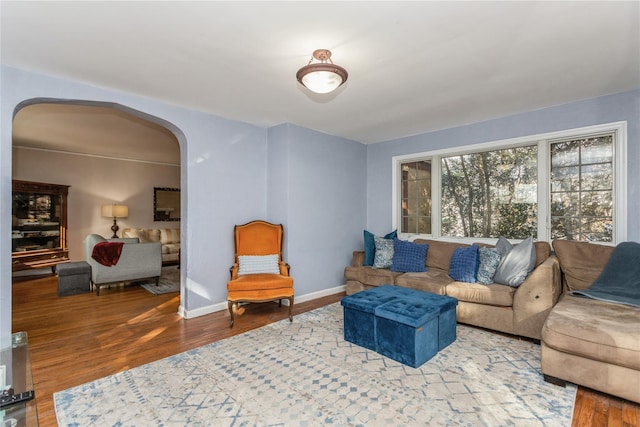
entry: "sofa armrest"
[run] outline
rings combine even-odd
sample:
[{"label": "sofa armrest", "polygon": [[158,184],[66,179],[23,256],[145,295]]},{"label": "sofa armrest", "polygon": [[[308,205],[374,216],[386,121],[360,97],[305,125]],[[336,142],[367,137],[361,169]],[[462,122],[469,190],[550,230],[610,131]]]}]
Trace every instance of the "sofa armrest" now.
[{"label": "sofa armrest", "polygon": [[109,267],[103,265],[99,263],[90,256],[85,261],[90,264],[92,273],[92,279],[94,283],[99,284],[112,282],[133,280],[141,278],[158,277],[161,275],[162,262],[161,253],[161,248],[159,243],[133,243],[124,245],[120,256],[116,265]]},{"label": "sofa armrest", "polygon": [[354,251],[351,266],[354,267],[359,267],[363,266],[364,262],[364,258],[365,254],[364,251]]},{"label": "sofa armrest", "polygon": [[[562,288],[559,263],[556,255],[551,255],[549,258],[537,267],[527,278],[517,290],[514,296],[513,306],[514,312],[514,323],[517,330],[519,327],[532,328],[532,332],[539,340],[542,325],[549,312],[557,302],[560,296]],[[527,336],[531,336],[531,334],[523,334]]]}]

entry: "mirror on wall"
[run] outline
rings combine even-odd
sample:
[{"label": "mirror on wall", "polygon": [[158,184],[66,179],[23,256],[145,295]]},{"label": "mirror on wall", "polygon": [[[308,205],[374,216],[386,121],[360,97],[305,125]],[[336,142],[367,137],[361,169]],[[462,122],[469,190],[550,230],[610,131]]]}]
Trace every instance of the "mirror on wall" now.
[{"label": "mirror on wall", "polygon": [[166,188],[154,187],[154,221],[180,221],[180,189],[174,188]]}]

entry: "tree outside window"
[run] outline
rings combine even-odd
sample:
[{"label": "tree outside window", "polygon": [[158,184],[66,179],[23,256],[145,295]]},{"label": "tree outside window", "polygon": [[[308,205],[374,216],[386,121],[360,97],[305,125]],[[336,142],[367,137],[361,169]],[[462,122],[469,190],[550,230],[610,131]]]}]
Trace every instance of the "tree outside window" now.
[{"label": "tree outside window", "polygon": [[508,238],[521,239],[531,236],[537,238],[537,145],[445,157],[441,158],[441,181],[442,195],[441,202],[442,212],[441,217],[442,235],[460,237],[493,237],[504,236]]},{"label": "tree outside window", "polygon": [[431,234],[431,164],[430,159],[401,164],[401,232],[412,234]]},{"label": "tree outside window", "polygon": [[602,242],[611,242],[613,238],[613,135],[600,136],[552,143],[550,148],[551,166],[551,237],[561,239]]}]

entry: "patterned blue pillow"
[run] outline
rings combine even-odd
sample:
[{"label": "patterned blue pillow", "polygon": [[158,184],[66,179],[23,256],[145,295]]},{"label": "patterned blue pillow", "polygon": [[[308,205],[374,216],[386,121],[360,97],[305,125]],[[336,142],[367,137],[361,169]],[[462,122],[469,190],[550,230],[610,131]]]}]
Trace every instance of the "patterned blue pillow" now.
[{"label": "patterned blue pillow", "polygon": [[375,252],[373,268],[390,268],[392,264],[394,252],[393,240],[387,239],[382,238],[374,235],[375,247]]},{"label": "patterned blue pillow", "polygon": [[497,268],[501,260],[501,256],[496,248],[483,247],[479,249],[479,266],[477,276],[478,283],[487,285],[493,283],[493,278]]},{"label": "patterned blue pillow", "polygon": [[479,249],[478,245],[474,244],[469,247],[458,247],[454,252],[450,264],[449,276],[456,281],[472,283],[476,283],[477,272],[479,267]]},{"label": "patterned blue pillow", "polygon": [[418,244],[416,243],[403,241],[396,238],[393,240],[394,252],[392,265],[390,269],[397,272],[423,272],[427,271],[426,264],[426,260],[427,252],[429,247],[428,244]]},{"label": "patterned blue pillow", "polygon": [[[375,252],[375,247],[374,234],[364,229],[364,248],[365,256],[363,266],[373,266],[374,262]],[[392,239],[396,238],[397,234],[397,230],[394,230],[383,237],[386,239]]]}]

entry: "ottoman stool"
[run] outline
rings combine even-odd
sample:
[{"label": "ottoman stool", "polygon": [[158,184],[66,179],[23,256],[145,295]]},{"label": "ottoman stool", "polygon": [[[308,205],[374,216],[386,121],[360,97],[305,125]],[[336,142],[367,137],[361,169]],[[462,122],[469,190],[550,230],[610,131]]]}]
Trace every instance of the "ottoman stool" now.
[{"label": "ottoman stool", "polygon": [[58,278],[58,296],[66,296],[90,292],[91,268],[89,264],[83,261],[79,262],[59,263],[56,267]]},{"label": "ottoman stool", "polygon": [[417,368],[433,357],[438,351],[438,318],[441,311],[438,307],[413,299],[396,299],[375,308],[376,324],[376,340],[377,352],[401,363]]},{"label": "ottoman stool", "polygon": [[[458,299],[449,296],[417,291],[413,291],[419,293],[420,295],[413,296],[416,300],[424,303],[428,305],[439,309],[438,326],[438,351],[443,349],[456,340],[456,307],[458,303]],[[412,298],[407,296],[403,296],[403,298]]]},{"label": "ottoman stool", "polygon": [[344,319],[344,340],[374,351],[376,350],[376,342],[375,335],[376,331],[375,322],[375,309],[380,305],[388,302],[396,298],[391,289],[395,286],[389,286],[386,285],[370,289],[342,298],[341,303],[343,307]]}]

